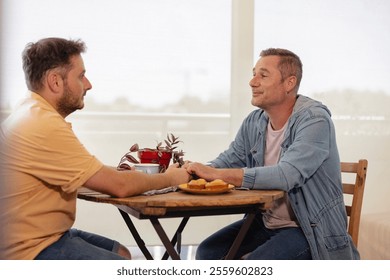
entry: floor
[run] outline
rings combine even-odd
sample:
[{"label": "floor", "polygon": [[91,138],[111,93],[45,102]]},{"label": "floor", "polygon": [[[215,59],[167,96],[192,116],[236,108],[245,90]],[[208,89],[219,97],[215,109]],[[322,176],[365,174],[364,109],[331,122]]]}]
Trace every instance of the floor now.
[{"label": "floor", "polygon": [[[180,255],[182,260],[194,260],[195,258],[195,254],[197,246],[195,245],[183,245],[181,249],[181,253]],[[161,259],[165,252],[165,248],[162,246],[149,246],[147,247],[154,259]],[[145,260],[145,258],[143,254],[140,249],[136,246],[130,246],[132,247],[128,247],[132,255],[132,259],[135,260]]]}]

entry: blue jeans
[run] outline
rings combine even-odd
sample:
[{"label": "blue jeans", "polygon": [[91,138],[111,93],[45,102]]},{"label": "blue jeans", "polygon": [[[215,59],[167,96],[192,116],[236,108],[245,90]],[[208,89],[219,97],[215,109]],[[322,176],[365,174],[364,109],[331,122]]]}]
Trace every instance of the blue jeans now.
[{"label": "blue jeans", "polygon": [[[263,222],[261,213],[255,217],[255,218],[244,239],[239,249],[235,258],[238,259],[247,254],[246,260],[302,260],[311,259],[311,255],[309,245],[300,227],[291,227],[276,229],[270,229],[266,228]],[[239,231],[244,220],[240,220],[218,231],[203,241],[199,246],[196,253],[196,259],[201,260],[212,260],[223,259],[226,255]]]},{"label": "blue jeans", "polygon": [[75,229],[70,229],[56,242],[41,251],[35,259],[38,260],[124,260],[124,258],[117,254],[119,246],[118,242],[105,237],[90,233]]}]

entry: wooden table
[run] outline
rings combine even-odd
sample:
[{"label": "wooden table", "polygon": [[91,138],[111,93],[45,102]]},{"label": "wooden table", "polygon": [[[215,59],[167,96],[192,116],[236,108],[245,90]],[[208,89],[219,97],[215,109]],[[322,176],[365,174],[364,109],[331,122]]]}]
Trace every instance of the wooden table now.
[{"label": "wooden table", "polygon": [[[238,214],[245,214],[245,221],[240,230],[225,259],[233,259],[238,250],[241,243],[257,212],[270,206],[272,202],[282,197],[285,192],[277,190],[233,190],[227,193],[212,195],[200,195],[185,193],[182,191],[172,192],[150,196],[142,195],[125,198],[116,198],[84,188],[80,188],[78,198],[93,202],[113,204],[118,208],[121,215],[133,236],[137,244],[147,259],[153,259],[144,242],[135,227],[130,217],[130,215],[140,219],[149,219],[151,222],[166,249],[163,259],[167,259],[169,256],[173,259],[180,259],[181,235],[190,217],[199,216],[225,215]],[[171,240],[168,237],[161,225],[158,219],[165,218],[176,218],[178,217],[183,218]],[[173,247],[177,244],[177,250]]]}]

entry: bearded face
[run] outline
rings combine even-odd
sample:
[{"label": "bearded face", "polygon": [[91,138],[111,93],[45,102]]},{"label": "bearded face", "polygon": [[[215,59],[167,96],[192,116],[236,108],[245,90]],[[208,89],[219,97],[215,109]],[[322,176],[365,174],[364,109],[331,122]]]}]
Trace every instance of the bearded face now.
[{"label": "bearded face", "polygon": [[63,80],[63,91],[61,96],[57,102],[57,111],[64,117],[65,117],[77,110],[83,109],[84,105],[84,96],[87,94],[85,93],[93,87],[85,75],[85,69],[83,61],[81,56],[75,56],[71,58],[71,63],[72,67],[66,75],[66,76]]}]

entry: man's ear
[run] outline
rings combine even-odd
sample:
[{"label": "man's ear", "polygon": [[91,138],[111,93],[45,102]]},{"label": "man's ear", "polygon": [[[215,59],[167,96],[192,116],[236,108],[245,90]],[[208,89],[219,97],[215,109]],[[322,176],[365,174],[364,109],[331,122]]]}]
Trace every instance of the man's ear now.
[{"label": "man's ear", "polygon": [[61,75],[56,71],[49,70],[46,76],[46,82],[49,89],[54,93],[59,93],[62,91],[63,85],[63,80]]},{"label": "man's ear", "polygon": [[297,78],[295,76],[292,76],[288,77],[285,81],[286,90],[287,92],[291,92],[294,88],[295,87],[297,82]]}]

